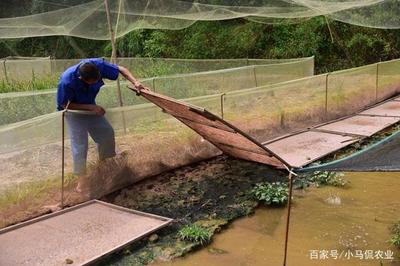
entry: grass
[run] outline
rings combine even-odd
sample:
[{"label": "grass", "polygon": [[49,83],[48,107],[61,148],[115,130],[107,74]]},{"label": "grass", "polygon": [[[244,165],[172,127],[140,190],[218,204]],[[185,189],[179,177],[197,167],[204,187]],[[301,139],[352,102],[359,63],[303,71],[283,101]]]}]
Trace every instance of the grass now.
[{"label": "grass", "polygon": [[[17,185],[12,188],[6,190],[0,194],[0,209],[13,204],[17,204],[29,198],[33,198],[36,199],[40,198],[53,188],[57,188],[60,186],[60,182],[61,178],[59,177],[53,177],[42,180],[34,181],[23,183]],[[67,184],[74,181],[75,177],[72,175],[67,175],[65,182]]]},{"label": "grass", "polygon": [[287,184],[281,182],[277,182],[269,183],[265,182],[267,183],[260,183],[255,186],[251,193],[252,193],[255,198],[259,201],[263,202],[268,205],[282,206],[283,205],[288,201],[288,189]]},{"label": "grass", "polygon": [[12,188],[5,191],[1,193],[0,202],[0,210],[11,205],[15,205],[29,198],[36,199],[40,198],[47,192],[58,185],[59,181],[60,180],[53,178],[49,179],[23,183],[17,185]]},{"label": "grass", "polygon": [[[24,209],[28,206],[37,206],[38,202],[43,202],[49,200],[60,188],[60,177],[50,177],[46,179],[22,183],[5,190],[1,192],[0,197],[0,213],[3,213],[3,211],[11,209],[15,206],[18,206],[22,204]],[[67,175],[66,177],[65,184],[68,185],[76,179],[73,175]],[[0,222],[0,227],[4,226]],[[6,221],[2,218],[3,222]]]},{"label": "grass", "polygon": [[211,234],[209,230],[205,228],[195,224],[190,224],[192,225],[187,225],[180,229],[178,233],[178,235],[181,240],[199,243],[203,245],[209,242],[211,238]]},{"label": "grass", "polygon": [[37,91],[44,90],[53,89],[57,87],[58,79],[58,75],[56,76],[52,76],[48,75],[50,76],[43,76],[39,78],[33,78],[30,80],[0,80],[0,93],[16,92],[29,91]]}]

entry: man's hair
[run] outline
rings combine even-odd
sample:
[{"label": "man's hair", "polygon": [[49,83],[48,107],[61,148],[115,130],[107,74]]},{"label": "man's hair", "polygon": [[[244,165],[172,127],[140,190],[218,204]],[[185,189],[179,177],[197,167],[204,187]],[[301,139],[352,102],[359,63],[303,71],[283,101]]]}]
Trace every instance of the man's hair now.
[{"label": "man's hair", "polygon": [[88,62],[84,63],[79,66],[79,71],[80,77],[84,80],[98,80],[101,78],[99,69],[98,68],[95,64]]}]

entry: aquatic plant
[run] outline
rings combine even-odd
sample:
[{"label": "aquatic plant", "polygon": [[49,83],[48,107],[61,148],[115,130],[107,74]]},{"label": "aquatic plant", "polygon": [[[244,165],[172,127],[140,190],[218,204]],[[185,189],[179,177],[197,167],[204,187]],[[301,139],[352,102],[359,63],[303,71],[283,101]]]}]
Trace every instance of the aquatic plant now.
[{"label": "aquatic plant", "polygon": [[390,240],[390,243],[394,245],[395,246],[399,247],[400,249],[400,234],[396,234],[395,236],[394,234]]},{"label": "aquatic plant", "polygon": [[342,187],[349,183],[348,182],[348,181],[342,178],[343,174],[341,173],[322,171],[318,171],[306,177],[308,181],[317,185],[329,185],[338,187]]},{"label": "aquatic plant", "polygon": [[187,225],[180,229],[178,233],[179,238],[183,240],[188,241],[199,243],[203,245],[210,241],[211,237],[211,234],[208,229],[205,228],[195,224],[190,224],[192,225]]},{"label": "aquatic plant", "polygon": [[282,205],[286,203],[288,199],[288,191],[287,184],[280,182],[274,182],[272,183],[260,183],[255,186],[252,191],[253,196],[259,201],[263,201],[264,202],[268,205]]},{"label": "aquatic plant", "polygon": [[390,240],[389,241],[391,244],[399,248],[400,248],[400,220],[391,227],[392,236]]}]

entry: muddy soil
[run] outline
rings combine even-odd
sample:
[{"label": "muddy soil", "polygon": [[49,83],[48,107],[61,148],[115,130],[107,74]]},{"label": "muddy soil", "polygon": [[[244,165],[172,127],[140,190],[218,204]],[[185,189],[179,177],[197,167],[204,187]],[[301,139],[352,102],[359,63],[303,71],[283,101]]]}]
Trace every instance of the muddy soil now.
[{"label": "muddy soil", "polygon": [[189,242],[181,241],[177,236],[178,230],[184,225],[194,223],[200,224],[212,231],[218,231],[231,220],[251,214],[258,204],[249,193],[256,183],[264,182],[285,181],[287,174],[264,165],[248,162],[220,156],[214,159],[178,169],[141,182],[105,197],[102,200],[125,207],[164,216],[175,219],[172,225],[158,232],[157,237],[153,236],[151,240],[145,239],[104,260],[100,265],[143,265],[156,260],[161,261],[180,256],[200,246]]},{"label": "muddy soil", "polygon": [[[201,245],[181,241],[176,234],[183,225],[193,223],[200,224],[214,232],[218,231],[231,221],[235,219],[253,213],[258,204],[256,200],[251,196],[250,192],[254,185],[261,182],[271,182],[278,181],[287,182],[287,173],[260,164],[233,159],[225,156],[219,156],[217,158],[175,170],[141,182],[103,198],[103,200],[125,207],[169,217],[175,219],[174,224],[158,232],[157,241],[152,241],[145,239],[118,253],[104,260],[100,265],[144,265],[156,261],[166,261],[183,255],[194,249],[199,248]],[[366,147],[399,129],[399,123],[385,130],[371,138],[358,142],[316,163],[322,163],[340,158],[348,154]],[[302,188],[305,184],[303,179],[296,178],[294,184],[295,188]]]}]

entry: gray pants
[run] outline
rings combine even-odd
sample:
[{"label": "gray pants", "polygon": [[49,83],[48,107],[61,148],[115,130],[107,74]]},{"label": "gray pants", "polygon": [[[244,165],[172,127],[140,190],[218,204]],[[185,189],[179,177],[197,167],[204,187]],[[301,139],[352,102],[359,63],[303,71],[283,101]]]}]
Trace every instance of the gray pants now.
[{"label": "gray pants", "polygon": [[66,119],[68,127],[68,131],[71,139],[71,147],[73,159],[74,170],[74,174],[81,175],[86,173],[86,166],[88,147],[88,135],[90,135],[97,145],[99,158],[101,160],[115,156],[115,137],[113,128],[104,116],[89,115],[72,113],[66,113]]}]

